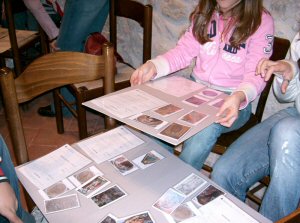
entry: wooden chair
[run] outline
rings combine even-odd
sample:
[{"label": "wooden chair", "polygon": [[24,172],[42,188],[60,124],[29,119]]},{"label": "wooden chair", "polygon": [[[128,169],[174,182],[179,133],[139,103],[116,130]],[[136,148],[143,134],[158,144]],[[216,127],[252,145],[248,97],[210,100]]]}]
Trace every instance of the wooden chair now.
[{"label": "wooden chair", "polygon": [[[37,59],[28,66],[18,77],[14,79],[14,72],[7,68],[1,68],[0,73],[0,83],[8,125],[13,147],[14,155],[18,166],[29,161],[27,147],[19,109],[19,104],[26,102],[46,92],[56,89],[65,85],[98,79],[102,78],[104,85],[104,93],[111,93],[114,89],[114,50],[112,45],[108,43],[103,46],[103,56],[98,56],[76,52],[58,52],[45,55]],[[107,128],[112,128],[115,124],[113,119],[106,117],[105,121]],[[33,207],[32,202],[28,195],[25,195],[28,207]],[[59,100],[55,94],[55,105],[59,109]],[[57,110],[58,114],[62,115],[61,110]]]},{"label": "wooden chair", "polygon": [[299,206],[296,210],[289,215],[275,222],[278,223],[299,223],[300,221],[300,208]]},{"label": "wooden chair", "polygon": [[[117,17],[122,17],[130,19],[138,22],[143,29],[143,59],[141,62],[145,62],[151,58],[151,50],[152,28],[152,5],[144,5],[141,3],[131,0],[110,0],[110,12],[109,16],[110,26],[110,43],[111,41],[115,49],[117,49]],[[72,85],[68,86],[69,89],[76,98],[76,109],[72,108],[72,104],[68,103],[64,100],[65,105],[78,120],[79,135],[80,139],[86,138],[89,135],[87,129],[86,111],[82,104],[83,102],[99,97],[103,95],[103,84],[101,80],[96,80],[98,81],[86,82]],[[134,70],[134,69],[126,64],[117,62],[116,68],[115,83],[115,90],[119,90],[126,87],[130,87],[130,77]],[[58,121],[62,124],[62,118],[58,116]]]},{"label": "wooden chair", "polygon": [[0,48],[1,67],[5,67],[5,58],[12,58],[14,63],[14,70],[17,77],[24,69],[21,64],[21,58],[20,54],[22,52],[30,47],[33,47],[36,43],[40,42],[41,46],[41,54],[46,54],[48,51],[48,44],[46,35],[44,31],[40,28],[39,32],[34,31],[22,30],[16,30],[12,11],[11,0],[4,0],[4,5],[5,13],[8,24],[8,29],[0,28],[1,37],[2,45]]}]

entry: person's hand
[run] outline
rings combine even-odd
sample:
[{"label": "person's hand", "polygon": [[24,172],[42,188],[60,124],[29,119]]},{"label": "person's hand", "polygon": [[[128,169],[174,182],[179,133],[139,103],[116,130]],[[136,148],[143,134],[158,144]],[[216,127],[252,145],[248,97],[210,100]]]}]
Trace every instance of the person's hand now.
[{"label": "person's hand", "polygon": [[217,115],[220,118],[215,122],[227,127],[231,127],[231,126],[238,117],[239,109],[240,105],[245,99],[245,95],[243,92],[239,91],[235,92],[233,94],[226,98]]},{"label": "person's hand", "polygon": [[55,52],[60,50],[60,48],[58,48],[56,39],[52,41],[51,41],[49,45],[50,45],[50,50],[51,52]]},{"label": "person's hand", "polygon": [[0,214],[7,218],[10,222],[15,223],[22,223],[21,219],[16,215],[16,213],[18,206],[18,202],[16,198],[15,194],[12,188],[8,182],[4,182],[0,183]]},{"label": "person's hand", "polygon": [[131,74],[130,82],[132,86],[138,85],[146,82],[152,79],[157,73],[156,68],[152,62],[149,61],[142,65],[134,71],[132,75]]},{"label": "person's hand", "polygon": [[268,81],[274,72],[278,73],[278,74],[282,75],[283,81],[281,87],[282,94],[283,93],[285,93],[289,83],[292,80],[293,76],[293,70],[290,64],[284,61],[273,61],[265,59],[263,59],[259,61],[259,62],[256,69],[256,75],[261,75],[261,77],[263,77],[265,81]]}]

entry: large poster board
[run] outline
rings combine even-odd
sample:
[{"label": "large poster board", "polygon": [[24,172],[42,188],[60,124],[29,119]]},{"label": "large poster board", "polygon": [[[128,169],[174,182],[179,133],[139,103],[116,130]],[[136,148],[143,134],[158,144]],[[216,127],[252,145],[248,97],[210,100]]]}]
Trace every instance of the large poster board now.
[{"label": "large poster board", "polygon": [[142,85],[127,88],[92,100],[84,103],[84,105],[116,119],[126,124],[167,142],[174,145],[178,145],[217,120],[216,114],[227,95],[221,92],[182,77],[174,76],[162,78]]}]

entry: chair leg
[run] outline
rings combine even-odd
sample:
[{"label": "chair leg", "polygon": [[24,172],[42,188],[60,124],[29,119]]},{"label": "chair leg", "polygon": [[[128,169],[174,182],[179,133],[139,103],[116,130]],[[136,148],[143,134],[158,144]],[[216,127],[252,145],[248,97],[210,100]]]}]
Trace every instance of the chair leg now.
[{"label": "chair leg", "polygon": [[64,132],[63,116],[62,111],[62,103],[60,97],[60,93],[59,89],[55,89],[53,93],[54,103],[55,107],[56,121],[57,127],[57,131],[59,134],[63,134]]},{"label": "chair leg", "polygon": [[87,124],[86,111],[84,107],[82,106],[83,100],[83,96],[81,95],[85,93],[83,92],[76,92],[76,104],[77,114],[77,118],[79,133],[79,138],[82,139],[86,138],[88,135],[87,128]]}]

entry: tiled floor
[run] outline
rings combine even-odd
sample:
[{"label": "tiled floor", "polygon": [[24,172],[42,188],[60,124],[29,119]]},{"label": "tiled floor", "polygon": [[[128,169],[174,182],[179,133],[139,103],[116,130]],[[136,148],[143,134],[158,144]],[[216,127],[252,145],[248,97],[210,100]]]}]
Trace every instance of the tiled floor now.
[{"label": "tiled floor", "polygon": [[[64,118],[64,122],[65,132],[62,134],[58,134],[56,128],[56,123],[55,118],[43,117],[37,114],[37,110],[40,106],[44,106],[49,104],[52,99],[52,94],[47,94],[42,96],[35,99],[28,104],[27,109],[20,109],[21,113],[26,140],[27,145],[30,159],[35,159],[46,154],[63,145],[67,143],[71,144],[79,140],[78,133],[77,121],[74,117],[70,117]],[[5,111],[1,102],[0,109],[0,133],[3,137],[7,144],[10,150],[12,151],[12,147],[5,117]],[[95,113],[87,112],[88,125],[89,131],[95,131],[103,128],[103,118],[99,115]]]}]

